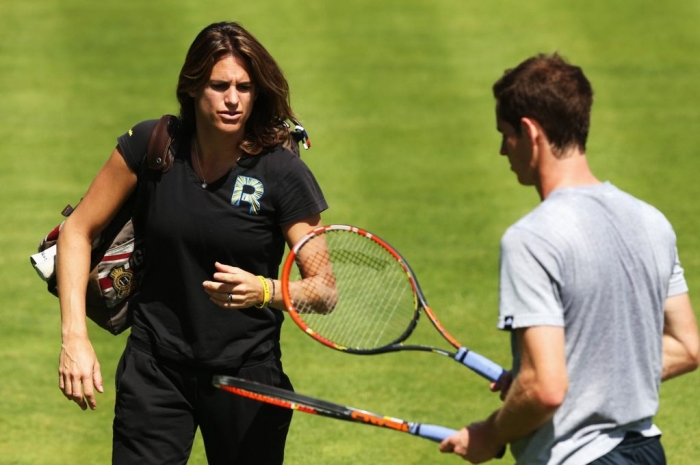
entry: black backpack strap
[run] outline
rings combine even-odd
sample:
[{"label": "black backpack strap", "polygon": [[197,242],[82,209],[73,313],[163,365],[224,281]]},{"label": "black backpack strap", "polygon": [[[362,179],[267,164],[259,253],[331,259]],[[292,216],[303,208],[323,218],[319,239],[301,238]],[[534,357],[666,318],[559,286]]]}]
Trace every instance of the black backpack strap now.
[{"label": "black backpack strap", "polygon": [[175,139],[175,135],[178,130],[179,124],[178,118],[173,115],[166,114],[161,117],[157,123],[149,140],[147,151],[147,163],[149,169],[159,170],[166,173],[172,166],[176,150]]}]

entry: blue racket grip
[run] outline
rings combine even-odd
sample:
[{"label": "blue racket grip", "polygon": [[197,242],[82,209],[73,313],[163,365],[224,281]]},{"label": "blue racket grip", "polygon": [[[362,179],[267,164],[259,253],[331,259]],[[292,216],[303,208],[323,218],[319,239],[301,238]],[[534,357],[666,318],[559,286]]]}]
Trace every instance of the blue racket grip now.
[{"label": "blue racket grip", "polygon": [[478,354],[463,347],[458,350],[455,360],[461,363],[474,371],[483,377],[496,383],[506,371],[504,368],[493,362],[485,357]]},{"label": "blue racket grip", "polygon": [[409,429],[409,433],[431,440],[437,442],[441,442],[445,439],[457,433],[457,430],[437,425],[428,424],[412,423]]}]

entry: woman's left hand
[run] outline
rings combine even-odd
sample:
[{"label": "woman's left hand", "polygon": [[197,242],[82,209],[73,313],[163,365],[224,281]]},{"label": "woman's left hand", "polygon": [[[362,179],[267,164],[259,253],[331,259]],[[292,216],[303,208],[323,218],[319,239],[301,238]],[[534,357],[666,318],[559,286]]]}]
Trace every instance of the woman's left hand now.
[{"label": "woman's left hand", "polygon": [[215,265],[217,271],[214,273],[212,281],[204,281],[203,284],[204,291],[210,296],[211,301],[223,308],[236,309],[252,307],[262,302],[264,297],[264,291],[261,283],[257,276],[239,268],[222,264],[217,262]]}]

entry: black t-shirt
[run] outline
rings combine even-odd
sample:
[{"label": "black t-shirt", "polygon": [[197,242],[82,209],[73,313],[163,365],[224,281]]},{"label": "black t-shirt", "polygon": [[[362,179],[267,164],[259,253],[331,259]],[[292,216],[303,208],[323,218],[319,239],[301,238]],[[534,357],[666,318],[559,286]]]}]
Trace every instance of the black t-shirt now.
[{"label": "black t-shirt", "polygon": [[192,168],[190,153],[191,140],[180,140],[172,168],[165,173],[140,169],[155,120],[142,122],[118,138],[118,146],[128,166],[136,173],[148,171],[140,175],[134,218],[135,228],[145,242],[145,263],[141,293],[129,303],[135,307],[132,337],[150,344],[156,354],[171,360],[211,367],[239,365],[249,354],[257,354],[277,347],[283,312],[269,308],[234,310],[224,309],[212,303],[202,287],[203,281],[212,279],[216,262],[239,267],[256,275],[276,278],[284,254],[285,242],[280,226],[294,222],[324,211],[327,205],[320,188],[311,172],[298,156],[279,146],[255,156],[244,156],[220,179],[211,181],[206,189]]}]

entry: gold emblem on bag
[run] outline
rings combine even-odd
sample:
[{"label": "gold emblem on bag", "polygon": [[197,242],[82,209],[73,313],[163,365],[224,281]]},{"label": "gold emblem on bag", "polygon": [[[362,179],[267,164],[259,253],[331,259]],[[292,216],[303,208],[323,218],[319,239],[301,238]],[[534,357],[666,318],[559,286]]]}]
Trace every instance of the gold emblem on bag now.
[{"label": "gold emblem on bag", "polygon": [[111,270],[108,276],[112,279],[113,287],[117,294],[117,298],[123,298],[127,296],[131,290],[133,284],[134,272],[123,267],[119,267]]}]

